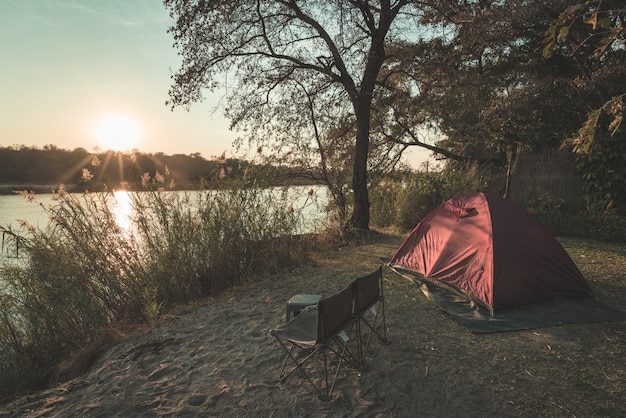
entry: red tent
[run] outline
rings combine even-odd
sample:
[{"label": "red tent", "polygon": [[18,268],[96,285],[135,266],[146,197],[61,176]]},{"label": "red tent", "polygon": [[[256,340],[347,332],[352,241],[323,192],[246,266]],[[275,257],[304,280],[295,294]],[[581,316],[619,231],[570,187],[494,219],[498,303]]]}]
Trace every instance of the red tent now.
[{"label": "red tent", "polygon": [[390,261],[390,265],[397,270],[406,270],[429,282],[460,291],[491,311],[526,304],[557,297],[589,297],[592,292],[582,275],[562,246],[547,229],[525,210],[513,203],[497,196],[480,193],[474,193],[453,198],[447,201],[424,218],[411,233]]}]

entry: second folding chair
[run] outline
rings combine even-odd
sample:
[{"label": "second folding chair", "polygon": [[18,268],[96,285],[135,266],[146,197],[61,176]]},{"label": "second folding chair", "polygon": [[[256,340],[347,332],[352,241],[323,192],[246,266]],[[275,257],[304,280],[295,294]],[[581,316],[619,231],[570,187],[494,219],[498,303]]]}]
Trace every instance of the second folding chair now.
[{"label": "second folding chair", "polygon": [[[292,320],[283,325],[279,329],[270,330],[271,335],[275,337],[287,354],[278,379],[283,380],[296,371],[300,369],[321,397],[329,401],[340,369],[343,363],[347,362],[358,368],[359,359],[354,357],[348,347],[350,340],[350,333],[356,321],[353,311],[354,289],[352,284],[334,295],[321,299],[315,306],[305,309]],[[323,364],[321,385],[315,383],[310,370],[305,370],[305,364],[319,356]],[[334,371],[329,369],[329,354],[335,358]]]},{"label": "second folding chair", "polygon": [[357,320],[357,330],[359,353],[359,363],[363,363],[373,335],[375,334],[381,341],[388,342],[386,327],[382,268],[381,266],[377,270],[367,275],[357,278],[353,282],[355,297],[354,307]]}]

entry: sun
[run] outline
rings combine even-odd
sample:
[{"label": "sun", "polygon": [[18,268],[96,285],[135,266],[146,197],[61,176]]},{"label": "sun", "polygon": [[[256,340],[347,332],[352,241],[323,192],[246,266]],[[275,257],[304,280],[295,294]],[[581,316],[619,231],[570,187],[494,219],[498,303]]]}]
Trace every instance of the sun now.
[{"label": "sun", "polygon": [[122,115],[108,115],[98,121],[95,128],[95,133],[100,146],[107,150],[122,151],[130,150],[135,148],[140,135],[140,131],[138,125],[131,119]]}]

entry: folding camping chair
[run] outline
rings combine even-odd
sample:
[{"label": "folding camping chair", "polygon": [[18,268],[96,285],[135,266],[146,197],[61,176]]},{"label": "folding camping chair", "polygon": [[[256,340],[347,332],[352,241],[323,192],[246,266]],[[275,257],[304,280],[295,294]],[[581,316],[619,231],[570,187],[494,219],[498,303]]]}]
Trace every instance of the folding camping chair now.
[{"label": "folding camping chair", "polygon": [[[322,299],[315,305],[305,309],[293,319],[277,329],[270,330],[271,335],[275,337],[287,354],[278,378],[282,381],[299,369],[303,371],[304,375],[321,397],[325,395],[326,401],[330,399],[339,371],[343,363],[347,362],[358,368],[358,359],[355,360],[348,347],[349,333],[356,320],[353,314],[354,286],[350,285],[336,294]],[[321,355],[323,363],[323,387],[316,385],[309,372],[302,366],[317,355]],[[335,354],[339,360],[329,383],[329,364],[327,355],[329,351]],[[292,368],[287,367],[289,360],[294,364]],[[325,387],[325,393],[321,390]]]},{"label": "folding camping chair", "polygon": [[[388,342],[386,326],[384,299],[382,276],[382,265],[377,270],[367,275],[359,277],[353,281],[354,292],[355,296],[354,309],[354,313],[357,320],[357,333],[359,352],[359,363],[363,363],[373,335],[376,334],[381,341]],[[363,327],[369,330],[365,339],[363,335]]]}]

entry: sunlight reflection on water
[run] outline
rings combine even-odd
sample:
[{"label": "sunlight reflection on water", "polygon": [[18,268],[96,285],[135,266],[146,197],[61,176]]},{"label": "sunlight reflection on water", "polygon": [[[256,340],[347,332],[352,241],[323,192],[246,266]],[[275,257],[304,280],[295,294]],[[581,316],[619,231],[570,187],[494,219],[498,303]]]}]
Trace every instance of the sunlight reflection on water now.
[{"label": "sunlight reflection on water", "polygon": [[129,192],[123,190],[119,190],[114,192],[115,201],[112,206],[111,211],[115,218],[115,220],[119,227],[123,229],[125,232],[130,233],[132,229],[132,224],[131,217],[133,213],[132,203],[132,199]]}]

